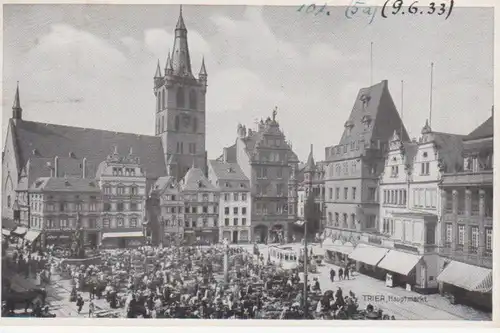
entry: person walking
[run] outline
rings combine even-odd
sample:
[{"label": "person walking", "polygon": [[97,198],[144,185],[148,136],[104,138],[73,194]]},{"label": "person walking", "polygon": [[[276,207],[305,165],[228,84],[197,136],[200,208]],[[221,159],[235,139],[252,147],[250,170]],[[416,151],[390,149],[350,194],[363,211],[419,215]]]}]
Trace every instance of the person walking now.
[{"label": "person walking", "polygon": [[90,318],[94,317],[95,309],[95,305],[93,300],[92,298],[89,302],[89,318]]},{"label": "person walking", "polygon": [[334,282],[335,277],[336,273],[335,275],[335,270],[332,268],[330,271],[330,278],[331,282]]},{"label": "person walking", "polygon": [[77,300],[76,304],[78,308],[77,311],[79,315],[83,307],[84,303],[84,301],[81,295],[79,294],[77,298]]},{"label": "person walking", "polygon": [[339,273],[338,271],[339,279],[340,280],[344,279],[343,278],[343,269],[341,268],[339,268]]},{"label": "person walking", "polygon": [[344,277],[345,279],[349,279],[349,272],[350,274],[349,268],[350,267],[346,266],[344,272]]}]

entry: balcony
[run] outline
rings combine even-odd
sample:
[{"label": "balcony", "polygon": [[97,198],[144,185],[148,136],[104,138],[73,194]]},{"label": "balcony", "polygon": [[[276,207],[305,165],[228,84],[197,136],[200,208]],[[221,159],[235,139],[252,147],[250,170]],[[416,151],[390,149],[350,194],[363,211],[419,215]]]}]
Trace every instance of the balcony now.
[{"label": "balcony", "polygon": [[464,186],[469,186],[493,185],[493,170],[483,170],[476,172],[471,171],[459,172],[451,174],[444,174],[442,182],[443,186],[455,186],[459,185]]}]

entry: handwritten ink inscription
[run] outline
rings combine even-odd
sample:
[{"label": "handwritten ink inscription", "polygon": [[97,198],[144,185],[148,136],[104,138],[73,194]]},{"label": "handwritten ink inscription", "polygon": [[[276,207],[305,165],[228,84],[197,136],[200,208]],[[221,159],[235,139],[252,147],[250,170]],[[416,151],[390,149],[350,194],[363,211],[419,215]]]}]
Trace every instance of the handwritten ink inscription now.
[{"label": "handwritten ink inscription", "polygon": [[[367,6],[365,1],[359,0],[353,0],[351,4],[345,9],[345,17],[348,19],[364,16],[370,19],[369,25],[373,22],[374,18],[379,11],[382,18],[387,18],[390,16],[410,14],[411,15],[431,15],[444,16],[446,21],[452,12],[454,5],[454,0],[441,3],[431,2],[427,5],[420,5],[418,0],[410,3],[410,1],[405,2],[402,0],[387,0],[382,7]],[[327,4],[321,5],[312,4],[308,5],[304,4],[299,7],[297,11],[312,15],[323,15],[330,16],[330,11]]]}]

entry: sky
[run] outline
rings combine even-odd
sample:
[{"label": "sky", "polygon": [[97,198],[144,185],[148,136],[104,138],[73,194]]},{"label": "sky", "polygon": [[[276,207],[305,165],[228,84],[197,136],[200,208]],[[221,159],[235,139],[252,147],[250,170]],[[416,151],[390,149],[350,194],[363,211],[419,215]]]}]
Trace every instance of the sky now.
[{"label": "sky", "polygon": [[[299,7],[217,6],[200,6],[184,5],[183,14],[187,29],[193,71],[196,76],[204,56],[208,75],[206,146],[209,158],[217,158],[224,147],[234,144],[238,122],[254,129],[256,120],[270,116],[274,107],[278,108],[277,120],[301,160],[306,160],[312,143],[316,160],[325,159],[324,148],[338,144],[359,89],[386,79],[395,104],[401,114],[401,81],[404,80],[403,119],[411,137],[418,137],[430,113],[430,63],[434,62],[432,117],[432,127],[434,131],[468,134],[490,116],[493,102],[493,8],[455,8],[447,20],[436,15],[392,16],[385,19],[377,14],[372,21],[360,11],[349,20],[345,15],[345,7],[331,7],[320,15],[296,11]],[[163,69],[168,51],[173,47],[173,35],[180,7],[172,5],[4,5],[2,130],[5,137],[17,81],[19,81],[23,118],[27,120],[154,135],[154,112],[153,77],[158,59]],[[370,61],[370,43],[373,43],[373,62]]]}]

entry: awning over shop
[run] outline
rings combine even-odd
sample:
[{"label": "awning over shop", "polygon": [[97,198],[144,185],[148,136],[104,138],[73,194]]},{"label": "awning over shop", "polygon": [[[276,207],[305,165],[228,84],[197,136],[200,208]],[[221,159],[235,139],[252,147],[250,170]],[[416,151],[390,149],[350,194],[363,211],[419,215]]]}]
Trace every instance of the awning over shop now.
[{"label": "awning over shop", "polygon": [[11,232],[13,233],[11,234],[14,234],[18,236],[23,236],[27,233],[28,229],[25,227],[19,226]]},{"label": "awning over shop", "polygon": [[141,231],[133,231],[129,232],[117,232],[103,233],[102,239],[109,238],[124,238],[139,237],[143,237],[143,232]]},{"label": "awning over shop", "polygon": [[410,272],[417,264],[422,257],[420,256],[399,251],[390,250],[387,254],[377,266],[386,270],[404,275],[408,275]]},{"label": "awning over shop", "polygon": [[437,280],[440,282],[448,283],[467,290],[476,292],[487,293],[492,291],[492,270],[485,268],[471,265],[456,261],[451,261],[442,272],[438,275]]},{"label": "awning over shop", "polygon": [[10,230],[6,229],[2,229],[2,235],[7,237],[10,236],[11,232]]},{"label": "awning over shop", "polygon": [[354,250],[354,247],[352,243],[348,242],[344,243],[336,241],[332,243],[334,244],[328,245],[323,245],[323,247],[325,251],[329,251],[336,252],[347,255],[351,254]]},{"label": "awning over shop", "polygon": [[36,240],[40,234],[40,232],[38,231],[32,230],[28,230],[25,236],[24,237],[25,240],[32,242]]},{"label": "awning over shop", "polygon": [[349,256],[350,259],[368,264],[369,265],[375,266],[382,260],[389,250],[384,248],[382,248],[361,244],[359,244]]}]

